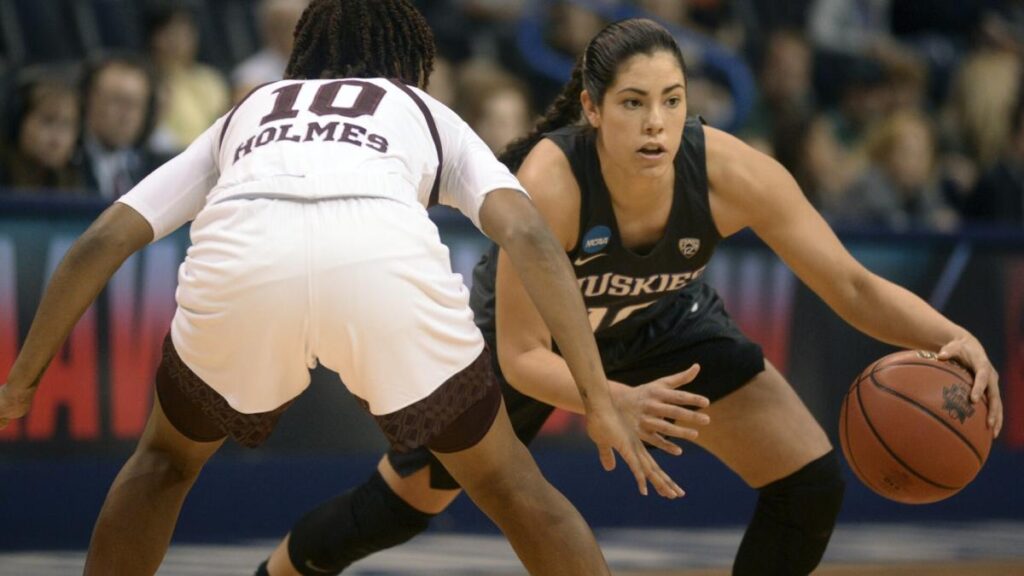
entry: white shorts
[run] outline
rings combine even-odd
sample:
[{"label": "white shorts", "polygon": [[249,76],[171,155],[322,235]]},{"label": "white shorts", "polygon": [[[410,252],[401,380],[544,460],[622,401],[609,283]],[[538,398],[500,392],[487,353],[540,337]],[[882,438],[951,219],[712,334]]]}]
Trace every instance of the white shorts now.
[{"label": "white shorts", "polygon": [[351,392],[366,402],[372,415],[390,414],[424,398],[479,357],[485,344],[468,305],[468,292],[460,276],[451,271],[448,252],[423,208],[377,198],[349,198],[308,202],[272,199],[232,200],[206,207],[191,226],[192,244],[179,271],[178,306],[171,328],[172,343],[185,364],[239,412],[250,414],[273,410],[300,394],[310,384],[309,370],[319,362],[338,373]]}]

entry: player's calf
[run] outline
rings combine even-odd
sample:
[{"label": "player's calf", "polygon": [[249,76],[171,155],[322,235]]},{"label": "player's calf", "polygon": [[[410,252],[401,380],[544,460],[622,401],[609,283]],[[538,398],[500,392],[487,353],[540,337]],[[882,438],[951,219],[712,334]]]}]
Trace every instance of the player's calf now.
[{"label": "player's calf", "polygon": [[403,543],[425,530],[433,516],[415,509],[394,493],[376,470],[365,483],[322,504],[305,515],[293,528],[289,538],[288,554],[292,564],[300,574],[314,576],[337,574],[353,563],[374,553]]}]

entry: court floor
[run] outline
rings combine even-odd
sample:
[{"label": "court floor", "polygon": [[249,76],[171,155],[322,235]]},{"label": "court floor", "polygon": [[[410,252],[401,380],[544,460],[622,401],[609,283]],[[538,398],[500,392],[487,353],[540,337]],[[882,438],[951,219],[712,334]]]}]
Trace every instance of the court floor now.
[{"label": "court floor", "polygon": [[[1024,522],[997,522],[920,525],[884,524],[841,525],[837,528],[823,565],[815,574],[830,576],[1024,576]],[[615,574],[622,576],[727,576],[731,559],[741,539],[741,528],[676,530],[610,529],[598,531],[598,538]],[[428,533],[401,547],[363,561],[344,574],[356,576],[460,576],[483,575],[508,576],[524,574],[510,548],[500,536],[464,534]],[[228,545],[173,545],[158,576],[249,576],[275,544],[269,540]],[[0,576],[73,576],[81,573],[84,551],[48,552],[0,552]]]}]

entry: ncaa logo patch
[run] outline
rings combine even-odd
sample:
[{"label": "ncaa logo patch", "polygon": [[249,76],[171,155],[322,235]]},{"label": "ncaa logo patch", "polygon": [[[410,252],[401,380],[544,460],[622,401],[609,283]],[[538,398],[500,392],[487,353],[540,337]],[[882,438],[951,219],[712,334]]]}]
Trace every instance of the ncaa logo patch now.
[{"label": "ncaa logo patch", "polygon": [[678,241],[678,247],[683,256],[687,258],[691,258],[699,252],[701,241],[696,238],[683,238]]},{"label": "ncaa logo patch", "polygon": [[585,233],[582,242],[582,251],[588,254],[593,254],[604,250],[608,245],[610,241],[611,231],[607,226],[595,226]]}]

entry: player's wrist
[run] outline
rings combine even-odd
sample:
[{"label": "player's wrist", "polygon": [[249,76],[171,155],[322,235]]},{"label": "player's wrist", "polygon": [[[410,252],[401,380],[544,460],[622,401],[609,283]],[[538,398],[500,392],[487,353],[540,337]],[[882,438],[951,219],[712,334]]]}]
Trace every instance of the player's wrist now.
[{"label": "player's wrist", "polygon": [[615,409],[615,405],[607,381],[598,386],[592,386],[581,392],[582,399],[585,411],[588,414],[599,413],[605,411],[610,411]]}]

